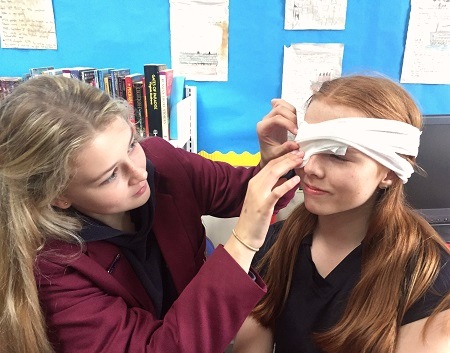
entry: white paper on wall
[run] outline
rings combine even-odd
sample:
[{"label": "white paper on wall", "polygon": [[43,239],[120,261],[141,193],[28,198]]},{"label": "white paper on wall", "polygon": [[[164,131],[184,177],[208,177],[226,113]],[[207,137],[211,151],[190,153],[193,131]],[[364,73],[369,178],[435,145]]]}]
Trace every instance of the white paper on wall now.
[{"label": "white paper on wall", "polygon": [[298,121],[303,120],[305,109],[305,104],[314,91],[318,90],[323,82],[341,76],[344,47],[343,43],[326,43],[324,44],[304,43],[293,44],[289,47],[284,47],[283,71],[282,80],[282,98],[296,107]]},{"label": "white paper on wall", "polygon": [[53,9],[52,0],[0,0],[0,43],[2,48],[33,49],[57,49],[57,43]]},{"label": "white paper on wall", "polygon": [[446,0],[411,0],[411,9],[406,42],[400,83],[437,84],[450,84],[450,1]]},{"label": "white paper on wall", "polygon": [[185,76],[187,80],[204,81],[228,81],[228,39],[229,17],[229,0],[170,0],[171,64],[177,75]]},{"label": "white paper on wall", "polygon": [[285,7],[285,30],[306,30],[310,29],[327,30],[341,30],[345,29],[347,5],[347,0],[286,0]]}]

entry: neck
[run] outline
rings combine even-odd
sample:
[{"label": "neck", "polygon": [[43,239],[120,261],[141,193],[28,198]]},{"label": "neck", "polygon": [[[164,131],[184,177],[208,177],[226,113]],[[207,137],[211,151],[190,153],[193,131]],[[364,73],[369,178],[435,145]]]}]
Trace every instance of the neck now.
[{"label": "neck", "polygon": [[373,210],[373,206],[367,203],[357,208],[336,214],[324,216],[319,216],[318,223],[313,235],[314,239],[320,239],[336,248],[342,248],[353,249],[361,243],[367,232],[368,223]]},{"label": "neck", "polygon": [[366,220],[359,217],[344,217],[341,215],[333,215],[331,216],[323,216],[319,217],[318,224],[313,234],[311,253],[312,259],[319,274],[324,278],[349,254],[357,247],[359,246],[366,233],[367,228],[367,224]]},{"label": "neck", "polygon": [[131,217],[130,212],[125,212],[122,216],[122,217],[118,219],[118,226],[121,228],[116,228],[127,232],[134,232],[135,230],[135,226],[131,219]]},{"label": "neck", "polygon": [[123,213],[106,216],[102,215],[96,215],[92,216],[112,228],[126,232],[135,232],[135,226],[131,219],[130,212],[123,212]]}]

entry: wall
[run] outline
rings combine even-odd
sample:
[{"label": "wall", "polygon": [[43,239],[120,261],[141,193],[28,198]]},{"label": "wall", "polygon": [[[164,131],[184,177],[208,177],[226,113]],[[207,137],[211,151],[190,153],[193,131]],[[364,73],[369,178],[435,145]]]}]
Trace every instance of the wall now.
[{"label": "wall", "polygon": [[[377,71],[399,81],[410,6],[409,0],[348,0],[346,29],[342,31],[284,31],[284,0],[230,0],[229,69],[229,82],[194,82],[198,87],[198,149],[211,153],[217,150],[225,153],[229,151],[258,153],[255,125],[270,109],[270,99],[281,95],[281,85],[283,46],[299,42],[341,42],[345,44],[343,67],[343,74],[370,71]],[[170,64],[169,4],[168,0],[136,1],[100,0],[93,1],[83,0],[59,0],[54,3],[58,50],[30,50],[0,49],[0,75],[21,75],[31,67],[50,65],[57,67],[79,66],[112,67],[130,67],[132,71],[142,71],[143,63],[164,62]],[[450,85],[419,85],[409,84],[403,86],[419,101],[424,114],[450,113]]]}]

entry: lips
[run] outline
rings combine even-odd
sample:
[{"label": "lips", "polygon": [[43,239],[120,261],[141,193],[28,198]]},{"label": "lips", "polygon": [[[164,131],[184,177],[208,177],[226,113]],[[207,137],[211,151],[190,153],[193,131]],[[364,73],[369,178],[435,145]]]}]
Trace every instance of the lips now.
[{"label": "lips", "polygon": [[145,192],[147,188],[147,184],[145,181],[144,184],[136,193],[135,196],[139,196],[145,193]]},{"label": "lips", "polygon": [[326,193],[326,191],[315,187],[311,185],[304,182],[302,182],[304,191],[306,189],[307,189],[311,191],[311,192],[322,193]]}]

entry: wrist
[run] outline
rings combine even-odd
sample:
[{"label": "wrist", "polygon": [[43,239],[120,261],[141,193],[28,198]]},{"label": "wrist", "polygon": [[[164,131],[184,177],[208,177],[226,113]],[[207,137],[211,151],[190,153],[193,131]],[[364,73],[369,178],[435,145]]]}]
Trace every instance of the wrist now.
[{"label": "wrist", "polygon": [[256,252],[246,247],[233,236],[231,236],[225,244],[224,248],[233,258],[244,270],[244,271],[248,273],[250,269],[251,263]]},{"label": "wrist", "polygon": [[236,229],[232,229],[232,234],[236,240],[240,243],[246,248],[251,251],[255,253],[259,251],[259,247],[257,248],[252,246],[248,244],[239,237],[235,230]]}]

